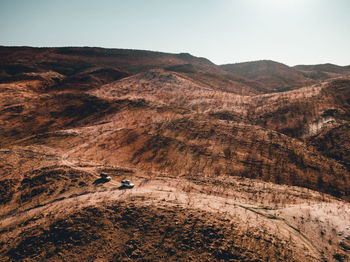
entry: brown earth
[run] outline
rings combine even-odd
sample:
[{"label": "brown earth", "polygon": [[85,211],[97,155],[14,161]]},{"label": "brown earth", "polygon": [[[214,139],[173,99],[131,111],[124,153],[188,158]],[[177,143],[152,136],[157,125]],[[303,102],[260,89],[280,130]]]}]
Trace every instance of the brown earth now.
[{"label": "brown earth", "polygon": [[[328,76],[326,80],[311,79],[281,65],[259,69],[257,73],[264,77],[232,74],[207,60],[186,54],[170,54],[146,51],[92,48],[17,48],[0,47],[0,261],[170,261],[348,261],[350,256],[350,159],[349,152],[350,80],[344,72]],[[122,179],[130,179],[136,184],[133,190],[119,189]],[[113,178],[110,182],[103,184],[99,176],[102,171]],[[295,84],[290,91],[270,93],[285,88],[286,81]],[[286,80],[274,82],[275,70]],[[272,89],[266,87],[272,82],[276,85]]]}]

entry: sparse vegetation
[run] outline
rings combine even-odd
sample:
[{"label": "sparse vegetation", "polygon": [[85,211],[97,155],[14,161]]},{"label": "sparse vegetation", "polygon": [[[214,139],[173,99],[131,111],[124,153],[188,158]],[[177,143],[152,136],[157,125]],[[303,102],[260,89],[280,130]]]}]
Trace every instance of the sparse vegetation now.
[{"label": "sparse vegetation", "polygon": [[[102,258],[111,261],[198,260],[218,261],[348,261],[350,256],[350,228],[349,115],[350,83],[345,68],[309,67],[302,66],[293,68],[271,62],[243,65],[244,76],[236,75],[204,59],[185,54],[170,54],[130,50],[113,50],[94,48],[0,48],[1,63],[0,88],[0,195],[0,260],[20,261],[97,260]],[[136,185],[131,191],[118,188],[123,179],[131,179]],[[112,178],[108,183],[94,183],[102,172]],[[268,77],[260,77],[266,74],[264,63],[270,64]],[[257,72],[248,72],[251,65]]]}]

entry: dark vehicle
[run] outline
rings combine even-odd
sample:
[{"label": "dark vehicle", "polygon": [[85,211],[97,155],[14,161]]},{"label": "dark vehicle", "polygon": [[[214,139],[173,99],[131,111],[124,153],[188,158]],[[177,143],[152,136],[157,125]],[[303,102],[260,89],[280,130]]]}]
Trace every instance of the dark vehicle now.
[{"label": "dark vehicle", "polygon": [[109,182],[111,179],[111,177],[106,174],[102,173],[100,174],[101,180],[103,180],[105,182]]}]

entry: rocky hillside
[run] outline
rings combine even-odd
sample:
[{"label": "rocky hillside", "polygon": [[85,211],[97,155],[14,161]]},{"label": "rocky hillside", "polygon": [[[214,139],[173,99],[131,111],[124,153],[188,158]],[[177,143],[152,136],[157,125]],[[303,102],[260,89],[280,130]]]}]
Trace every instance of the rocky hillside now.
[{"label": "rocky hillside", "polygon": [[[239,65],[240,72],[231,73],[205,59],[185,54],[170,54],[146,51],[93,48],[54,48],[0,47],[0,56],[0,243],[0,261],[204,261],[348,261],[350,257],[350,118],[350,78],[344,73],[317,79],[305,75],[298,69],[267,61]],[[132,190],[119,187],[122,179],[129,179],[136,185]],[[100,178],[101,172],[111,177],[110,182]]]}]

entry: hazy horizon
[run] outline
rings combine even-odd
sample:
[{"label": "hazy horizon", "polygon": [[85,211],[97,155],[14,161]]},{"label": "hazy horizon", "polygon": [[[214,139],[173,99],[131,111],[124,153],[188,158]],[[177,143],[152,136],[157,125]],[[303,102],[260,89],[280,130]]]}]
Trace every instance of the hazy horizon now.
[{"label": "hazy horizon", "polygon": [[350,2],[345,0],[230,0],[215,1],[201,0],[166,2],[159,0],[139,1],[141,0],[121,1],[104,0],[100,1],[48,1],[40,0],[32,1],[16,0],[6,1],[0,3],[0,21],[2,25],[0,29],[0,45],[11,46],[53,47],[72,46],[84,46],[110,48],[135,49],[174,53],[189,53],[195,56],[204,57],[216,64],[235,63],[262,60],[272,60],[289,65],[330,63],[344,66],[350,64],[350,35],[347,30],[350,26]]}]

